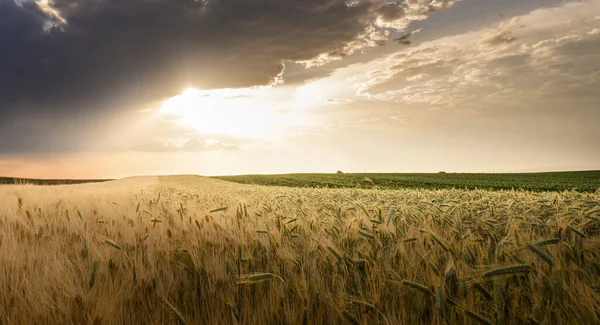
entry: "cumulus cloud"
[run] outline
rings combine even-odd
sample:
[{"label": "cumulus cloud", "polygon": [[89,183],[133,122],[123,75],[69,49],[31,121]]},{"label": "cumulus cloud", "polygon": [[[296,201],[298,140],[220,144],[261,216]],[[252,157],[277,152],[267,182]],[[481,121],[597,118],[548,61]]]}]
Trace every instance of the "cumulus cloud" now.
[{"label": "cumulus cloud", "polygon": [[388,117],[392,120],[396,121],[400,123],[405,123],[407,119],[407,118],[411,116],[410,114],[404,114],[402,115],[395,115]]},{"label": "cumulus cloud", "polygon": [[600,66],[600,35],[589,32],[598,28],[599,21],[595,19],[569,20],[571,16],[594,17],[600,13],[600,1],[594,1],[567,4],[561,7],[537,10],[523,16],[506,20],[495,29],[484,29],[423,43],[417,47],[347,68],[348,74],[354,74],[351,79],[358,84],[356,95],[373,100],[390,101],[407,104],[426,105],[431,108],[480,109],[510,103],[521,106],[539,107],[541,101],[562,99],[573,100],[600,99],[597,91],[600,87],[600,74],[595,67]]},{"label": "cumulus cloud", "polygon": [[481,42],[482,45],[487,46],[497,46],[502,45],[509,44],[515,41],[517,39],[514,35],[513,30],[519,26],[520,18],[516,17],[505,23],[500,24],[497,29],[491,30],[485,34],[484,38]]},{"label": "cumulus cloud", "polygon": [[417,33],[421,32],[421,29],[417,29],[408,33],[403,34],[400,36],[393,39],[395,41],[403,45],[410,45],[412,44],[412,40],[411,42],[410,37]]},{"label": "cumulus cloud", "polygon": [[196,152],[220,150],[237,150],[240,146],[237,144],[225,143],[215,139],[205,138],[207,139],[199,138],[195,138],[191,139],[178,139],[167,141],[152,141],[136,145],[130,148],[132,151],[147,152]]}]

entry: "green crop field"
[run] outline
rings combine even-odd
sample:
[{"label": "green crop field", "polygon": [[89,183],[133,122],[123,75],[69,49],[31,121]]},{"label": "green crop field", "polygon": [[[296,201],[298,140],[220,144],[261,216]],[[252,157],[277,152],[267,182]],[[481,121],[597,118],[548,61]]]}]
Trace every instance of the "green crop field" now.
[{"label": "green crop field", "polygon": [[535,191],[553,191],[576,190],[582,192],[594,192],[600,189],[600,171],[576,171],[570,172],[518,173],[491,174],[479,173],[355,173],[323,174],[292,174],[258,175],[220,176],[214,178],[247,184],[287,186],[298,187],[360,188],[366,188],[376,187],[388,189],[413,188],[434,189],[450,188],[465,189],[481,189],[502,190],[519,189]]}]

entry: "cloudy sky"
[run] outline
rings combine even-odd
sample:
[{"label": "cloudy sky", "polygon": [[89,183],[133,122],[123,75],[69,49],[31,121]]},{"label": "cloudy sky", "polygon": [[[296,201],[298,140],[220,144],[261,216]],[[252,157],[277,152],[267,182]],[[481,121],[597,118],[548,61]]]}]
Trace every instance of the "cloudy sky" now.
[{"label": "cloudy sky", "polygon": [[71,0],[0,0],[0,176],[55,178],[116,178],[134,175],[190,173],[210,175],[260,173],[362,171],[383,172],[501,172],[600,169],[600,0],[575,1],[545,0]]}]

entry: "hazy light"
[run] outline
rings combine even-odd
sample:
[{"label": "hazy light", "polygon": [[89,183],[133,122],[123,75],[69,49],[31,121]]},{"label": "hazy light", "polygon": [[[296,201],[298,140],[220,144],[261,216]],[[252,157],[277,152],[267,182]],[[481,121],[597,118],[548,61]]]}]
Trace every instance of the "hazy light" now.
[{"label": "hazy light", "polygon": [[65,18],[61,15],[59,11],[52,7],[52,2],[49,0],[38,0],[34,2],[36,3],[36,5],[45,13],[50,16],[54,17],[61,24],[66,24],[67,22]]},{"label": "hazy light", "polygon": [[198,132],[204,134],[225,135],[248,138],[272,139],[287,133],[290,128],[308,122],[308,115],[290,102],[285,93],[281,94],[268,87],[256,87],[254,88],[201,90],[190,88],[186,89],[182,93],[164,101],[162,107],[158,110],[159,114],[170,117],[174,123],[194,128]]}]

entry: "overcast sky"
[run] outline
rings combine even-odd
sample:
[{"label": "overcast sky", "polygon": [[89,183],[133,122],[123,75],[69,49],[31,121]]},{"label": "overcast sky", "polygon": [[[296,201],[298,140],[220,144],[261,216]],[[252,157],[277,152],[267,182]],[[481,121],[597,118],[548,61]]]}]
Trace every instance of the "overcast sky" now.
[{"label": "overcast sky", "polygon": [[114,178],[146,174],[176,174],[189,173],[209,175],[260,173],[360,171],[368,172],[503,172],[600,169],[600,0],[576,1],[537,0],[151,0],[0,0],[0,176],[55,178]]}]

